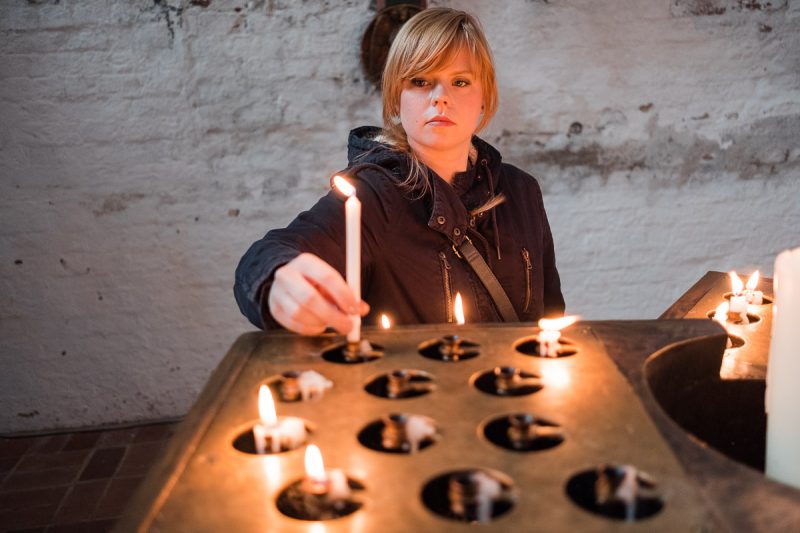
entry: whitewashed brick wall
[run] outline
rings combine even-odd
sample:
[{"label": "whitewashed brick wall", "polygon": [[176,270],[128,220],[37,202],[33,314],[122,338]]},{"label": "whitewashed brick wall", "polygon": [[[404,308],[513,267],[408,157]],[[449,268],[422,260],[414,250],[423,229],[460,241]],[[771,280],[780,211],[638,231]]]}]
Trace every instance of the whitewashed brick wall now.
[{"label": "whitewashed brick wall", "polygon": [[[9,0],[0,3],[0,424],[0,434],[182,416],[237,335],[251,328],[236,308],[231,290],[235,265],[247,246],[270,228],[284,224],[326,191],[328,174],[346,164],[345,137],[351,127],[380,122],[380,95],[365,81],[359,65],[360,38],[373,15],[369,1]],[[484,137],[499,147],[507,160],[537,175],[543,185],[569,309],[592,319],[654,318],[708,270],[771,271],[776,252],[800,244],[800,1],[676,0],[556,0],[488,2],[428,2],[468,9],[481,17],[493,47],[499,72],[502,107]]]}]

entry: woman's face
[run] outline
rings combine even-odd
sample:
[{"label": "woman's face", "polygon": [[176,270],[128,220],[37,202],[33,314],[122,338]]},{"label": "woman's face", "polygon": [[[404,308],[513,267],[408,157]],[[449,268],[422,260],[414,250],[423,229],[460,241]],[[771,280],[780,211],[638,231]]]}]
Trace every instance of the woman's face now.
[{"label": "woman's face", "polygon": [[424,73],[404,81],[400,97],[400,119],[407,136],[409,144],[414,151],[424,154],[462,149],[468,150],[472,136],[477,128],[482,114],[483,92],[471,55],[467,49],[463,48],[453,56],[451,62],[439,70]]}]

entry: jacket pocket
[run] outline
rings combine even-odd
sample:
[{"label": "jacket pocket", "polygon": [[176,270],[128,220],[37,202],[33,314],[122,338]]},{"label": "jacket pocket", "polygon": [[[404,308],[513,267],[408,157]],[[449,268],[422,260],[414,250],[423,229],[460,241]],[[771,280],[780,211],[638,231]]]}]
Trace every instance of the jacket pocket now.
[{"label": "jacket pocket", "polygon": [[454,320],[453,315],[453,310],[452,293],[450,272],[451,268],[444,251],[440,251],[439,254],[442,276],[443,288],[445,298],[446,314],[447,322],[451,324]]},{"label": "jacket pocket", "polygon": [[526,248],[522,248],[522,258],[524,262],[526,283],[525,284],[526,289],[525,292],[525,296],[523,308],[523,313],[528,312],[532,298],[532,274],[533,268],[530,259],[529,251]]}]

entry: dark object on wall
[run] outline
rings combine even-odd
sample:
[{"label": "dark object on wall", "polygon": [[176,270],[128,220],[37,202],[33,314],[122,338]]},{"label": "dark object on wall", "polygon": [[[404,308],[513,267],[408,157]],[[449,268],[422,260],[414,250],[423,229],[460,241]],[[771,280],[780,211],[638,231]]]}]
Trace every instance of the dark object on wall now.
[{"label": "dark object on wall", "polygon": [[376,15],[367,28],[363,36],[361,46],[361,58],[362,66],[367,78],[380,90],[382,73],[388,54],[389,49],[397,33],[402,25],[414,15],[427,7],[427,0],[405,1],[377,0],[375,3]]}]

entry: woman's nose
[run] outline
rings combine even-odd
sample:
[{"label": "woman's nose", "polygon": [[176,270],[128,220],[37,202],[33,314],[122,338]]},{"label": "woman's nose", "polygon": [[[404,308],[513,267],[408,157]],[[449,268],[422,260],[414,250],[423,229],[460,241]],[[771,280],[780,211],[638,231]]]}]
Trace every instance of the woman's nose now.
[{"label": "woman's nose", "polygon": [[446,90],[442,84],[437,84],[433,89],[431,98],[433,106],[445,105],[449,104],[449,97]]}]

